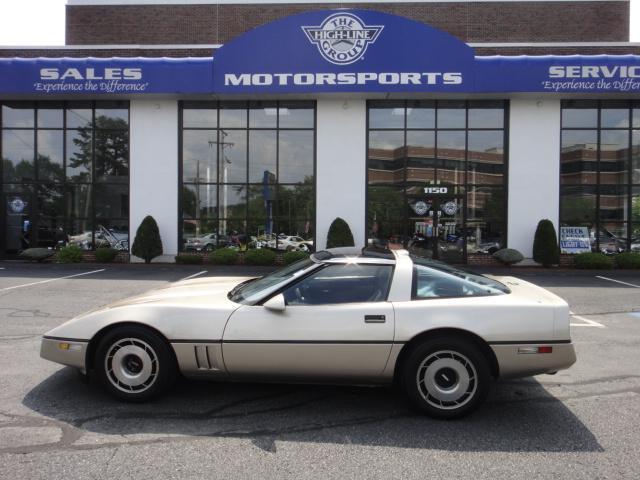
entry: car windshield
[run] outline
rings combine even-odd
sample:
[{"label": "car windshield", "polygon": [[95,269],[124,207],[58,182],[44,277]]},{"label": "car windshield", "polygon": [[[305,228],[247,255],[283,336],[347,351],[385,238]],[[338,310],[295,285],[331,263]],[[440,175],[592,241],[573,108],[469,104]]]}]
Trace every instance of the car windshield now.
[{"label": "car windshield", "polygon": [[465,280],[474,284],[495,290],[495,293],[510,293],[511,291],[508,287],[501,283],[488,277],[441,262],[411,255],[414,264],[423,266],[438,270]]},{"label": "car windshield", "polygon": [[253,304],[260,299],[278,289],[283,284],[294,278],[302,275],[314,267],[318,265],[309,258],[306,258],[277,270],[266,276],[249,280],[240,284],[229,292],[228,297],[233,302],[244,304]]}]

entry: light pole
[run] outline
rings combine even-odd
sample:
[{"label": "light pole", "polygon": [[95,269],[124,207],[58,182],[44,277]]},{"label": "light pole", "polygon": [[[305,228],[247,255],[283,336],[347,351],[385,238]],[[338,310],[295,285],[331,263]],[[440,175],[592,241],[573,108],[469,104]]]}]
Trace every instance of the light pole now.
[{"label": "light pole", "polygon": [[226,142],[225,137],[229,135],[223,130],[219,130],[221,137],[221,141],[208,141],[209,148],[212,149],[216,146],[220,145],[221,147],[220,151],[223,161],[223,173],[222,177],[223,183],[223,213],[222,234],[226,236],[227,234],[227,189],[228,189],[227,185],[228,167],[231,163],[231,160],[227,158],[224,152],[225,147],[234,147],[234,142]]}]

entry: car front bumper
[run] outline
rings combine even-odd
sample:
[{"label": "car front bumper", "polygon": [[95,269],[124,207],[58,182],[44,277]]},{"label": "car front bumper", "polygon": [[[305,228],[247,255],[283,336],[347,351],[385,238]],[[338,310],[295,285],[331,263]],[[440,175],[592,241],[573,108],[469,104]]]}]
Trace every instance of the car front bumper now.
[{"label": "car front bumper", "polygon": [[[522,344],[492,344],[491,347],[498,362],[500,378],[507,378],[522,377],[546,373],[553,373],[571,367],[576,361],[576,355],[573,343],[524,343]],[[538,347],[551,347],[552,351],[548,353],[537,353]]]},{"label": "car front bumper", "polygon": [[53,337],[43,337],[41,344],[40,356],[45,359],[58,363],[80,369],[82,373],[86,373],[86,353],[88,342],[83,340],[68,339]]}]

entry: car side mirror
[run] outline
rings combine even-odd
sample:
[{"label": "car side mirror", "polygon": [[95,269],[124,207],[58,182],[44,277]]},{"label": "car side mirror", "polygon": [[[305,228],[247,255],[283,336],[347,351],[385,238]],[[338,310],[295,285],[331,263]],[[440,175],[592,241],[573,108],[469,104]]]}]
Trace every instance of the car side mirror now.
[{"label": "car side mirror", "polygon": [[269,310],[281,312],[285,310],[286,306],[285,300],[283,294],[278,294],[267,301],[262,305]]}]

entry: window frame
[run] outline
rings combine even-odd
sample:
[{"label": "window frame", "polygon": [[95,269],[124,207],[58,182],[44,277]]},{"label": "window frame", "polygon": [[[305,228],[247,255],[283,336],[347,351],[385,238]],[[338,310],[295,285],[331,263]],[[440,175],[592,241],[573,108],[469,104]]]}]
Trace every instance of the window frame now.
[{"label": "window frame", "polygon": [[[309,239],[315,243],[317,229],[317,102],[312,100],[219,101],[198,100],[180,100],[179,104],[178,147],[178,183],[177,230],[178,250],[185,253],[187,242],[184,233],[185,220],[191,220],[197,225],[207,222],[214,222],[213,231],[208,233],[217,233],[220,238],[225,236],[230,237],[229,233],[221,235],[221,225],[237,221],[242,227],[242,232],[238,233],[249,239],[252,235],[249,227],[257,221],[264,221],[263,217],[252,216],[250,209],[251,188],[256,186],[263,187],[262,183],[251,182],[251,132],[272,131],[276,133],[276,180],[271,186],[273,190],[273,229],[272,233],[276,238],[279,234],[280,225],[290,224],[294,225],[306,220],[296,216],[286,219],[277,212],[280,191],[287,187],[309,186],[313,194],[313,211],[308,220],[312,233]],[[231,186],[229,182],[225,184],[220,177],[219,167],[220,161],[220,131],[244,132],[246,136],[245,154],[246,166],[244,182],[233,184],[245,188],[244,214],[224,217],[220,209],[220,197],[224,185]],[[184,182],[184,135],[185,131],[214,131],[217,145],[215,182]],[[312,183],[295,182],[281,183],[280,178],[281,159],[280,154],[280,134],[284,131],[312,132]],[[186,186],[197,187],[214,184],[218,190],[215,210],[218,214],[209,218],[201,218],[196,204],[196,218],[188,218],[183,216],[183,188]],[[313,127],[289,127],[280,125],[281,110],[290,109],[298,105],[313,110]],[[216,126],[198,127],[184,127],[184,110],[216,109]],[[262,108],[274,108],[277,113],[275,126],[251,126],[251,109]],[[244,126],[232,127],[221,126],[220,111],[229,108],[243,110],[245,114]],[[297,235],[298,231],[286,233],[290,236]],[[221,246],[220,240],[216,247]]]}]

